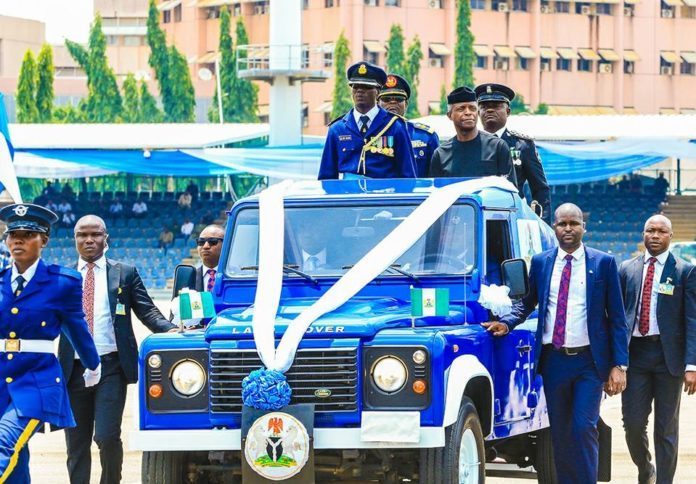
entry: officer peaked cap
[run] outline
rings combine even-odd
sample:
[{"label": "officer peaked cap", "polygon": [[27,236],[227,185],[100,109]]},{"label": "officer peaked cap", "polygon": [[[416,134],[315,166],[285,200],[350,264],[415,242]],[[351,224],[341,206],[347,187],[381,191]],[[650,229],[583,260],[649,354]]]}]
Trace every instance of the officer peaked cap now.
[{"label": "officer peaked cap", "polygon": [[58,216],[52,211],[44,207],[33,204],[14,204],[3,207],[0,211],[0,219],[7,224],[7,232],[23,230],[49,234],[50,230],[52,224],[58,221]]},{"label": "officer peaked cap", "polygon": [[485,102],[489,101],[494,102],[506,102],[508,103],[515,98],[515,92],[510,88],[502,84],[490,83],[486,83],[480,85],[475,88],[475,92],[477,97],[478,102]]},{"label": "officer peaked cap", "polygon": [[411,89],[409,83],[403,77],[396,74],[388,74],[384,85],[377,98],[381,98],[385,96],[402,96],[409,100],[411,93]]},{"label": "officer peaked cap", "polygon": [[365,61],[361,61],[350,66],[347,70],[347,77],[349,85],[357,84],[373,86],[379,89],[387,82],[387,73],[380,67]]}]

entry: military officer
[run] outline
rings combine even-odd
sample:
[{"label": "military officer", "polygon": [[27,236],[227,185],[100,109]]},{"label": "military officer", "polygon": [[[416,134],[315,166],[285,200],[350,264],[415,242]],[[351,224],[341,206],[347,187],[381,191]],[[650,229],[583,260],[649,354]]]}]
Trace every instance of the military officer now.
[{"label": "military officer", "polygon": [[[439,138],[432,128],[424,124],[408,121],[407,125],[412,144],[418,177],[423,177],[427,176],[430,160],[435,150],[439,145]],[[378,96],[379,105],[389,112],[404,117],[406,112],[411,93],[411,88],[407,81],[401,76],[394,74],[389,74],[385,84]]]},{"label": "military officer", "polygon": [[377,95],[387,79],[386,71],[377,66],[363,61],[350,66],[347,71],[348,82],[351,88],[354,107],[346,114],[330,123],[319,170],[318,179],[357,178],[412,178],[416,176],[415,161],[405,120],[400,116],[388,112],[377,105]]},{"label": "military officer", "polygon": [[83,314],[81,276],[77,271],[60,266],[46,264],[41,258],[41,252],[48,242],[51,224],[58,220],[56,214],[41,206],[29,204],[13,204],[0,209],[0,219],[7,224],[6,239],[13,261],[11,266],[0,270],[0,389],[0,483],[30,483],[28,439],[47,422],[59,427],[71,427],[75,425],[61,368],[54,353],[54,341],[61,332],[68,338],[87,369],[84,378],[87,386],[96,384],[100,377],[100,361]]},{"label": "military officer", "polygon": [[508,87],[500,84],[486,83],[475,87],[479,109],[479,116],[486,132],[494,134],[505,141],[509,146],[515,169],[518,189],[520,197],[525,197],[524,188],[525,182],[529,183],[531,195],[530,205],[533,200],[537,202],[543,210],[542,216],[545,221],[550,224],[550,191],[544,170],[533,139],[518,132],[507,129],[506,125],[510,110],[509,104],[515,98],[515,92]]}]

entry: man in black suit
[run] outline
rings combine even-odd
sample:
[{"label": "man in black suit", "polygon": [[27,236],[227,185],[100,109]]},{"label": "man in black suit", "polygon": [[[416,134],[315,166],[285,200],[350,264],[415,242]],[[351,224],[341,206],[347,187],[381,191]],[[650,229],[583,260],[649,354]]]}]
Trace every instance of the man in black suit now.
[{"label": "man in black suit", "polygon": [[90,482],[91,458],[90,450],[92,437],[99,447],[102,472],[100,483],[120,483],[123,458],[123,448],[121,438],[121,424],[128,384],[137,382],[138,376],[138,349],[132,326],[131,311],[153,332],[177,330],[162,314],[153,303],[135,267],[105,257],[108,235],[104,221],[95,215],[86,215],[79,220],[74,229],[76,248],[79,254],[77,269],[83,277],[83,310],[101,360],[102,378],[96,386],[86,388],[82,376],[84,369],[65,337],[60,338],[58,355],[64,374],[68,379],[68,392],[77,427],[65,430],[68,455],[67,463],[71,484],[84,484]]},{"label": "man in black suit", "polygon": [[[678,451],[678,426],[681,388],[690,395],[696,392],[696,270],[693,265],[675,257],[668,251],[673,230],[670,220],[661,214],[648,218],[644,228],[644,241],[646,253],[623,263],[620,268],[620,277],[627,318],[631,332],[629,364],[626,389],[622,397],[622,411],[627,443],[632,460],[638,468],[640,483],[672,483],[676,471]],[[646,429],[653,402],[655,407],[654,440],[655,444],[656,466],[652,466]]]},{"label": "man in black suit", "polygon": [[224,229],[221,225],[212,224],[204,228],[197,239],[197,250],[202,262],[201,266],[197,267],[196,274],[195,290],[200,292],[205,291],[211,292],[214,286],[215,276],[217,273],[224,235]]}]

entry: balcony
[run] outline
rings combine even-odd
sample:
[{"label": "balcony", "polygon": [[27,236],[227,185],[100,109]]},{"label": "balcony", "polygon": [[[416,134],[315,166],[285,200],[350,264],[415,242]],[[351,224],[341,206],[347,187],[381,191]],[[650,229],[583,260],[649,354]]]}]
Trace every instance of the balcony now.
[{"label": "balcony", "polygon": [[333,46],[329,44],[311,47],[307,45],[278,45],[256,44],[254,45],[241,45],[237,47],[237,68],[238,76],[242,78],[266,81],[272,83],[274,78],[281,77],[289,77],[291,83],[298,82],[322,82],[331,77],[333,69]]}]

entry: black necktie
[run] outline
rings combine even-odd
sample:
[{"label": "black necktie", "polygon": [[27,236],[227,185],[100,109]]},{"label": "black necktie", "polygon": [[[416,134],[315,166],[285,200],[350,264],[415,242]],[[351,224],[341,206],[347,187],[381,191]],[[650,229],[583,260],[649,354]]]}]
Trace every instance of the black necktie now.
[{"label": "black necktie", "polygon": [[370,119],[368,115],[361,115],[360,118],[361,126],[360,130],[362,134],[366,134],[368,127],[368,123]]},{"label": "black necktie", "polygon": [[24,288],[25,283],[25,279],[20,275],[18,275],[16,279],[15,279],[17,283],[17,287],[14,293],[16,297],[20,295]]}]

